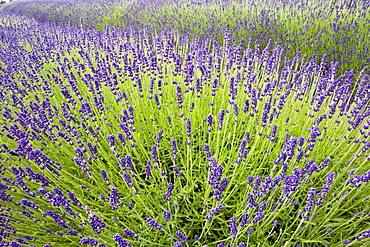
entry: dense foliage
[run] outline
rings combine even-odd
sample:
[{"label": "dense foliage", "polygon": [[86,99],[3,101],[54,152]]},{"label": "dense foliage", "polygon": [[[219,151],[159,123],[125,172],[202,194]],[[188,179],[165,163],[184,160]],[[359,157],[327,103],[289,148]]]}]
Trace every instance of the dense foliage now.
[{"label": "dense foliage", "polygon": [[[297,29],[297,35],[288,31],[280,41],[263,23],[260,12],[247,8],[246,3],[234,1],[174,2],[155,2],[123,19],[118,18],[124,11],[140,9],[136,6],[115,1],[92,5],[82,22],[65,21],[68,15],[77,16],[87,3],[79,0],[62,3],[39,1],[14,3],[0,13],[0,201],[0,246],[218,246],[366,246],[370,233],[369,217],[370,173],[370,78],[366,60],[368,46],[365,41],[369,34],[367,18],[368,6],[358,0],[349,5],[327,1],[299,4],[293,1],[276,1],[284,11],[266,12],[270,16],[284,13],[293,15],[285,28]],[[359,23],[357,31],[346,33],[339,29],[329,35],[326,44],[334,49],[347,51],[346,42],[350,40],[355,47],[354,53],[346,53],[337,61],[334,53],[314,42],[308,49],[298,34],[306,21],[318,10],[318,6],[332,6],[339,20],[346,13],[357,17],[350,24]],[[249,31],[238,28],[237,17],[229,11],[237,8],[253,13],[259,30],[267,31],[258,37],[240,38]],[[214,7],[214,19],[200,17],[210,6]],[[220,28],[213,32],[206,28],[209,23],[205,19],[218,23]],[[300,12],[302,22],[293,25],[294,9]],[[357,57],[356,62],[347,68],[340,62]],[[114,11],[117,22],[105,23]],[[44,11],[55,4],[62,6],[52,11]],[[182,16],[179,26],[170,24]],[[175,15],[165,22],[166,12]],[[324,8],[323,15],[331,11]],[[250,16],[242,12],[241,17]]]},{"label": "dense foliage", "polygon": [[265,47],[270,39],[274,42],[278,42],[285,51],[285,56],[290,59],[294,57],[297,50],[309,56],[316,54],[319,59],[326,53],[328,57],[327,60],[340,62],[337,76],[353,68],[357,74],[363,67],[370,63],[370,58],[368,41],[370,37],[370,5],[368,0],[305,0],[255,0],[251,1],[231,0],[205,0],[201,1],[179,0],[128,0],[124,1],[114,0],[34,0],[21,2],[7,6],[5,10],[34,17],[40,21],[49,21],[96,28],[102,30],[106,24],[121,27],[129,26],[141,28],[149,26],[158,31],[170,28],[190,37],[199,36],[214,40],[220,44],[227,27],[237,43],[240,39],[257,39],[261,46]]}]

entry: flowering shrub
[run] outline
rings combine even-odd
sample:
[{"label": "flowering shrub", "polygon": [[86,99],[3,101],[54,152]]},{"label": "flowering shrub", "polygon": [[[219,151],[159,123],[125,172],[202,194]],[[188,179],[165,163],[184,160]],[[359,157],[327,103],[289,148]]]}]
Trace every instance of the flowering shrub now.
[{"label": "flowering shrub", "polygon": [[53,22],[57,24],[68,24],[74,26],[85,27],[89,27],[93,26],[97,28],[102,28],[104,25],[109,24],[115,19],[115,12],[125,6],[125,2],[117,0],[39,0],[34,0],[30,1],[18,1],[14,2],[10,5],[7,6],[2,10],[35,18],[36,19],[41,22]]},{"label": "flowering shrub", "polygon": [[369,236],[369,182],[370,88],[368,68],[364,67],[357,76],[352,69],[337,77],[338,63],[329,62],[325,53],[319,63],[316,56],[309,57],[298,51],[292,60],[284,59],[282,46],[271,41],[264,47],[254,40],[233,41],[231,32],[226,28],[222,45],[200,38],[191,39],[174,31],[164,30],[155,34],[151,28],[136,31],[130,27],[119,29],[109,26],[100,31],[41,23],[27,17],[0,13],[0,87],[1,117],[0,150],[1,246],[152,246],[340,246],[344,244],[362,244]]},{"label": "flowering shrub", "polygon": [[104,1],[100,0],[46,0],[37,1],[21,1],[6,7],[5,10],[34,17],[42,22],[49,21],[60,23],[66,23],[86,27],[94,27],[101,30],[106,25],[114,25],[120,27],[125,27],[129,26],[139,28],[149,26],[159,31],[170,28],[190,37],[205,37],[221,44],[225,33],[225,29],[229,28],[235,40],[255,38],[261,46],[265,47],[270,39],[281,44],[286,56],[290,59],[294,57],[297,50],[309,56],[317,54],[319,64],[322,56],[326,53],[328,61],[340,61],[337,76],[353,68],[356,74],[360,72],[361,68],[370,63],[370,57],[368,44],[370,23],[369,22],[370,8],[369,0],[327,0],[323,1],[317,0],[302,1],[298,0],[256,0],[252,1],[230,0],[206,0],[200,1],[178,0],[127,0],[123,1],[113,0]]}]

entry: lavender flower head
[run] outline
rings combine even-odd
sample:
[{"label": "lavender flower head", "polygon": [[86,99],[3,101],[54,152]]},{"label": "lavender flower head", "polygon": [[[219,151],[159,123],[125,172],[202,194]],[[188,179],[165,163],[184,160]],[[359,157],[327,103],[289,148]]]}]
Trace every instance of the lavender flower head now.
[{"label": "lavender flower head", "polygon": [[171,197],[174,186],[170,181],[168,184],[168,187],[166,193],[166,200],[169,201],[171,200]]},{"label": "lavender flower head", "polygon": [[236,223],[237,219],[236,217],[232,217],[230,220],[230,234],[234,239],[237,235],[237,225]]},{"label": "lavender flower head", "polygon": [[164,210],[163,213],[164,218],[166,221],[167,222],[171,221],[170,220],[171,215],[170,211],[168,211]]},{"label": "lavender flower head", "polygon": [[187,242],[188,240],[188,238],[180,231],[176,231],[176,236],[182,241]]},{"label": "lavender flower head", "polygon": [[159,231],[162,230],[162,225],[161,225],[155,220],[151,218],[147,218],[146,223],[147,221],[148,226],[155,228]]},{"label": "lavender flower head", "polygon": [[98,241],[92,238],[83,238],[82,240],[81,238],[80,244],[87,244],[91,246],[96,246],[98,243]]},{"label": "lavender flower head", "polygon": [[224,206],[220,204],[221,205],[216,206],[215,208],[211,209],[206,217],[207,222],[208,221],[211,221],[213,216],[214,216],[222,209],[223,209]]},{"label": "lavender flower head", "polygon": [[131,247],[131,244],[126,241],[118,232],[117,234],[115,234],[113,238],[116,243],[117,243],[119,247]]}]

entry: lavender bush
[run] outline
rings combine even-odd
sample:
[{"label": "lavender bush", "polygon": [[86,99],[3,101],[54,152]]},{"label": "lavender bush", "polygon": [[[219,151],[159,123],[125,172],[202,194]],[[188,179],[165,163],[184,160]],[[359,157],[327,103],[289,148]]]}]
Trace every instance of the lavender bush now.
[{"label": "lavender bush", "polygon": [[278,42],[285,51],[285,55],[290,59],[294,57],[297,50],[309,56],[316,54],[320,64],[322,55],[326,54],[329,61],[340,61],[337,76],[353,68],[358,75],[362,68],[370,63],[370,58],[368,42],[370,25],[369,20],[369,2],[364,0],[311,0],[307,1],[295,0],[256,0],[252,1],[224,0],[191,1],[187,0],[138,0],[122,1],[112,0],[106,1],[96,0],[92,1],[80,0],[60,0],[38,1],[16,2],[4,9],[16,13],[20,13],[35,17],[41,21],[54,21],[60,23],[68,23],[83,27],[93,26],[101,30],[107,24],[122,27],[128,26],[141,28],[149,25],[158,31],[171,28],[191,37],[202,36],[214,40],[222,44],[225,31],[228,27],[237,43],[242,38],[248,39],[258,39],[260,46],[265,47],[271,38],[273,42]]},{"label": "lavender bush", "polygon": [[329,62],[326,53],[320,59],[297,52],[292,60],[285,59],[282,46],[269,40],[265,47],[253,39],[234,42],[232,33],[226,28],[222,44],[202,38],[190,38],[172,30],[157,32],[149,27],[140,31],[130,27],[119,29],[108,25],[101,31],[38,22],[25,16],[0,13],[0,97],[1,115],[0,150],[1,246],[258,246],[363,246],[367,244],[370,232],[369,219],[370,169],[369,164],[370,88],[368,68],[364,66],[357,76],[352,69],[338,76],[339,63]]},{"label": "lavender bush", "polygon": [[17,1],[7,6],[2,10],[31,17],[32,17],[41,22],[53,22],[57,24],[68,24],[72,26],[85,27],[83,28],[92,27],[102,29],[104,25],[115,24],[111,21],[115,19],[115,12],[126,5],[124,1],[114,0],[52,0],[29,0],[25,1]]}]

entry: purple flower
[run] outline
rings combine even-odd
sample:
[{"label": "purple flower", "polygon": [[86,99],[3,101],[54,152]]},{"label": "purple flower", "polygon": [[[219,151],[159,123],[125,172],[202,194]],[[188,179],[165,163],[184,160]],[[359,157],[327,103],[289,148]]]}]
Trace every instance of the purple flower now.
[{"label": "purple flower", "polygon": [[117,210],[118,209],[118,205],[117,207],[116,203],[120,198],[120,197],[116,188],[114,187],[112,187],[110,193],[110,205],[111,205],[113,210]]},{"label": "purple flower", "polygon": [[186,133],[187,137],[191,137],[191,122],[190,118],[186,118],[186,129],[187,135]]},{"label": "purple flower", "polygon": [[102,221],[103,220],[94,214],[93,214],[88,217],[88,220],[89,218],[91,228],[97,233],[100,233],[100,230],[99,229],[107,227],[106,226],[106,224]]},{"label": "purple flower", "polygon": [[123,231],[125,235],[136,238],[137,239],[138,239],[138,235],[134,232],[128,229],[124,229]]},{"label": "purple flower", "polygon": [[204,146],[204,150],[206,154],[207,159],[208,158],[211,158],[212,156],[212,154],[210,152],[210,146],[206,144]]},{"label": "purple flower", "polygon": [[[22,199],[19,203],[31,208],[35,210],[36,210],[40,207],[38,205],[33,202],[29,201],[25,199]],[[3,184],[0,184],[0,186],[1,185]],[[1,186],[0,187],[1,189]]]},{"label": "purple flower", "polygon": [[21,238],[16,238],[16,241],[22,244],[28,245],[28,243],[24,240]]},{"label": "purple flower", "polygon": [[129,188],[133,187],[134,185],[132,181],[130,176],[125,171],[123,174],[123,177],[125,181]]},{"label": "purple flower", "polygon": [[[312,210],[313,205],[314,207],[314,202],[316,191],[316,189],[315,188],[311,188],[309,191],[308,196],[306,203],[305,210],[307,212],[311,212]],[[304,219],[308,219],[308,217],[307,213],[303,214],[302,213],[302,218]]]},{"label": "purple flower", "polygon": [[207,129],[208,132],[212,131],[213,119],[212,113],[211,115],[210,113],[207,117],[207,121],[208,131]]},{"label": "purple flower", "polygon": [[182,108],[183,99],[182,97],[182,93],[181,86],[177,86],[176,88],[177,92],[177,98],[178,104],[178,108]]},{"label": "purple flower", "polygon": [[73,236],[78,236],[78,231],[73,231],[75,230],[68,229],[68,233]]},{"label": "purple flower", "polygon": [[180,177],[181,175],[180,171],[178,167],[174,165],[173,167],[172,165],[173,171],[174,169],[175,175],[176,177]]},{"label": "purple flower", "polygon": [[[246,140],[242,140],[240,144],[240,146],[238,156],[241,159],[245,159],[248,153],[248,150],[246,146],[247,146],[248,141]],[[253,180],[253,175],[252,178]]]},{"label": "purple flower", "polygon": [[23,237],[27,240],[35,241],[37,239],[35,237],[26,235],[26,236]]},{"label": "purple flower", "polygon": [[159,145],[160,142],[163,136],[163,130],[159,130],[157,135],[156,140],[157,145]]},{"label": "purple flower", "polygon": [[131,244],[129,243],[121,236],[120,235],[119,233],[116,233],[113,238],[116,243],[117,243],[119,247],[131,247]]},{"label": "purple flower", "polygon": [[222,125],[224,120],[225,111],[223,108],[218,115],[218,129],[222,129]]},{"label": "purple flower", "polygon": [[154,163],[156,163],[158,161],[157,158],[157,145],[152,145],[152,148],[151,157]]},{"label": "purple flower", "polygon": [[174,243],[174,247],[182,247],[182,242],[180,241],[178,241]]},{"label": "purple flower", "polygon": [[248,200],[247,204],[246,202],[246,207],[249,208],[251,208],[258,207],[258,203],[256,203],[254,197],[253,193],[249,193],[247,194]]},{"label": "purple flower", "polygon": [[279,222],[277,221],[279,220],[274,220],[273,223],[273,228],[276,228]]},{"label": "purple flower", "polygon": [[168,184],[168,187],[166,193],[166,200],[169,201],[171,200],[171,197],[174,186],[170,181]]},{"label": "purple flower", "polygon": [[158,94],[154,94],[154,96],[153,94],[156,105],[160,105],[160,103],[159,99]]},{"label": "purple flower", "polygon": [[255,217],[252,221],[252,224],[256,224],[257,223],[263,219],[265,215],[264,213],[257,213]]},{"label": "purple flower", "polygon": [[146,175],[147,177],[151,177],[152,173],[151,175],[151,171],[150,160],[147,161],[146,170]]},{"label": "purple flower", "polygon": [[125,157],[126,165],[126,170],[132,170],[132,160],[131,156],[127,154]]},{"label": "purple flower", "polygon": [[108,181],[108,178],[105,170],[101,170],[100,172],[103,180],[106,181]]},{"label": "purple flower", "polygon": [[262,201],[260,205],[258,210],[257,211],[257,212],[261,212],[266,208],[267,204],[267,202],[266,201]]},{"label": "purple flower", "polygon": [[111,147],[115,146],[115,136],[113,135],[108,135],[107,137],[109,144],[110,148]]},{"label": "purple flower", "polygon": [[237,233],[237,227],[236,223],[237,219],[236,217],[232,217],[230,220],[230,235],[234,238],[236,237]]},{"label": "purple flower", "polygon": [[234,108],[234,115],[237,116],[239,115],[239,111],[238,104],[236,103],[233,104]]},{"label": "purple flower", "polygon": [[90,151],[93,155],[97,155],[98,153],[97,146],[96,145],[92,145],[92,143],[88,142],[87,145]]},{"label": "purple flower", "polygon": [[161,225],[155,220],[151,218],[147,218],[147,219],[146,221],[149,226],[155,228],[159,231],[162,230],[162,225]]},{"label": "purple flower", "polygon": [[171,215],[170,211],[168,211],[164,210],[163,213],[164,218],[166,221],[167,222],[171,221],[170,220]]},{"label": "purple flower", "polygon": [[251,236],[253,232],[253,228],[249,228],[247,232],[248,237],[250,237]]},{"label": "purple flower", "polygon": [[80,244],[87,244],[91,246],[96,246],[98,243],[98,241],[92,238],[83,238],[82,240],[81,238]]},{"label": "purple flower", "polygon": [[42,216],[44,217],[48,216],[54,219],[55,223],[56,223],[65,229],[68,229],[68,227],[65,220],[62,220],[62,216],[61,216],[58,214],[50,210],[46,210]]},{"label": "purple flower", "polygon": [[348,240],[345,240],[344,239],[343,244],[348,244],[352,241]]},{"label": "purple flower", "polygon": [[119,132],[118,131],[117,136],[123,146],[127,145],[126,144],[126,142],[123,134]]},{"label": "purple flower", "polygon": [[207,222],[208,221],[211,221],[213,216],[217,214],[222,208],[223,210],[223,205],[219,204],[221,205],[216,206],[215,208],[211,209],[206,217]]},{"label": "purple flower", "polygon": [[176,231],[176,236],[181,240],[185,242],[189,241],[188,240],[188,238],[179,230],[180,231]]},{"label": "purple flower", "polygon": [[328,177],[325,184],[322,187],[322,192],[317,195],[320,199],[316,201],[316,205],[321,207],[322,201],[320,201],[326,199],[326,196],[330,189],[331,185],[334,181],[334,176],[336,175],[332,172],[329,172],[328,175]]},{"label": "purple flower", "polygon": [[213,156],[208,159],[212,164],[208,167],[210,167],[210,170],[208,178],[208,184],[213,187],[212,188],[212,193],[216,198],[217,202],[218,201],[220,200],[220,196],[225,189],[228,183],[228,179],[226,178],[222,180],[223,167],[222,165],[218,165],[216,160]]},{"label": "purple flower", "polygon": [[356,236],[355,238],[357,241],[361,241],[365,238],[370,238],[370,230],[366,230],[368,231],[365,231]]},{"label": "purple flower", "polygon": [[248,223],[247,219],[248,221],[249,215],[248,213],[244,213],[241,220],[240,225],[241,228],[246,227],[244,226]]},{"label": "purple flower", "polygon": [[253,190],[258,191],[259,188],[261,183],[261,176],[259,175],[258,174],[255,178],[254,183]]},{"label": "purple flower", "polygon": [[175,155],[176,155],[177,151],[177,146],[175,138],[171,138],[171,140],[170,138],[171,142],[172,154]]}]

